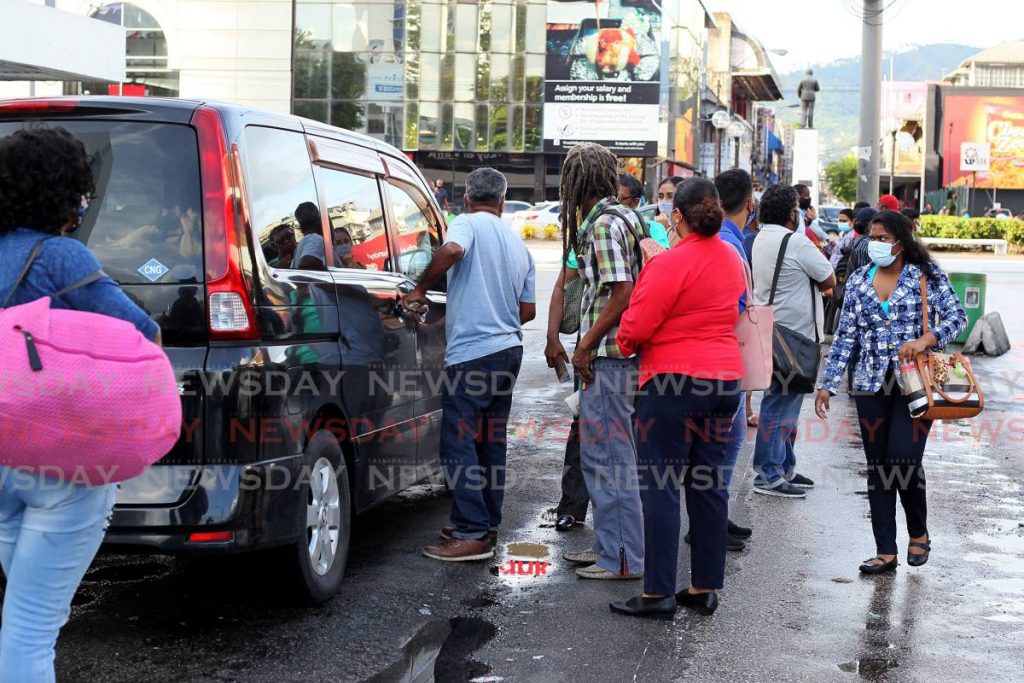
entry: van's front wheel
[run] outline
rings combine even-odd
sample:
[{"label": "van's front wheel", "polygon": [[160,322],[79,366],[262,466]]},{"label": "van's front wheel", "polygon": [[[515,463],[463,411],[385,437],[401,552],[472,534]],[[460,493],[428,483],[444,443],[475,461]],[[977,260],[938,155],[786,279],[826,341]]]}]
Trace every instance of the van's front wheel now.
[{"label": "van's front wheel", "polygon": [[318,431],[311,439],[307,448],[305,461],[309,474],[302,479],[306,481],[304,503],[299,506],[301,534],[289,551],[289,560],[300,598],[311,604],[321,603],[331,598],[340,588],[347,561],[352,520],[351,492],[348,473],[341,450],[334,436],[326,431]]}]

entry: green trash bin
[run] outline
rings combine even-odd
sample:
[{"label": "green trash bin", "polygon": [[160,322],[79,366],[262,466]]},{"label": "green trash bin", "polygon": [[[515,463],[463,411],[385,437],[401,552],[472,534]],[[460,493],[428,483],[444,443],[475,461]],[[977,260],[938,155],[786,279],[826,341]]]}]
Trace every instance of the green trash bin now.
[{"label": "green trash bin", "polygon": [[965,343],[970,332],[976,323],[985,313],[985,306],[987,282],[986,274],[968,273],[949,273],[949,279],[963,306],[968,318],[968,324],[964,331],[955,339],[953,343],[961,344]]}]

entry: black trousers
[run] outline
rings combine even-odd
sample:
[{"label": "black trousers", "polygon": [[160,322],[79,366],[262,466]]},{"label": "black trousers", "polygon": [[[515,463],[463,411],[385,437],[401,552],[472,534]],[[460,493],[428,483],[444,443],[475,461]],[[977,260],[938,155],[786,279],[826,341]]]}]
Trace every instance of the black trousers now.
[{"label": "black trousers", "polygon": [[580,458],[579,418],[574,416],[566,446],[563,474],[561,482],[561,498],[556,509],[557,516],[570,515],[580,522],[585,520],[590,499],[582,472]]},{"label": "black trousers", "polygon": [[889,386],[872,395],[854,395],[868,468],[868,496],[873,530],[878,554],[897,554],[896,501],[898,497],[905,511],[908,533],[912,538],[927,535],[926,483],[922,460],[932,422],[910,418],[908,401],[891,382],[885,382]]},{"label": "black trousers", "polygon": [[676,592],[680,528],[680,487],[684,492],[691,537],[691,585],[704,589],[721,589],[724,584],[728,507],[728,489],[724,482],[725,463],[730,445],[733,420],[740,402],[739,382],[698,380],[682,375],[660,375],[645,384],[637,401],[638,476],[644,515],[645,549],[644,592],[655,595],[671,595]]}]

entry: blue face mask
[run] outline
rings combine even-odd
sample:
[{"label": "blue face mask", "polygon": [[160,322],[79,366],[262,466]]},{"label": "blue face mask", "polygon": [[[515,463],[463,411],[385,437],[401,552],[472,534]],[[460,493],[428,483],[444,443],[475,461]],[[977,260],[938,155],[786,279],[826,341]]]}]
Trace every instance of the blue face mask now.
[{"label": "blue face mask", "polygon": [[659,213],[668,217],[672,216],[671,215],[672,209],[672,201],[658,201],[658,207]]},{"label": "blue face mask", "polygon": [[837,228],[839,232],[847,232],[852,229],[852,224],[848,222],[847,223],[837,222]]},{"label": "blue face mask", "polygon": [[352,255],[352,249],[353,245],[351,243],[347,244],[334,246],[336,256],[339,261]]},{"label": "blue face mask", "polygon": [[878,241],[870,241],[867,250],[869,256],[873,263],[880,267],[887,267],[895,261],[897,254],[893,254],[892,250],[895,245]]}]

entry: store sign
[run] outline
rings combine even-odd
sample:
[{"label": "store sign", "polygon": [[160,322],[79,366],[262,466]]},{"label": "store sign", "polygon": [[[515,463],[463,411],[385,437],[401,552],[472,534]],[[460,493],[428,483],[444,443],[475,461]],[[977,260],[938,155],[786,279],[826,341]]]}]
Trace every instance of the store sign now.
[{"label": "store sign", "polygon": [[368,64],[367,69],[367,99],[374,101],[402,101],[404,92],[404,69],[402,64],[380,63],[378,64]]},{"label": "store sign", "polygon": [[990,170],[991,158],[991,154],[990,145],[986,142],[962,142],[960,148],[960,170],[963,172],[986,172]]},{"label": "store sign", "polygon": [[657,155],[659,135],[659,105],[662,93],[661,79],[667,76],[662,67],[661,12],[654,0],[608,0],[604,2],[548,0],[546,77],[544,107],[544,148],[546,152],[564,152],[579,142],[597,142],[622,155],[643,157]]}]

